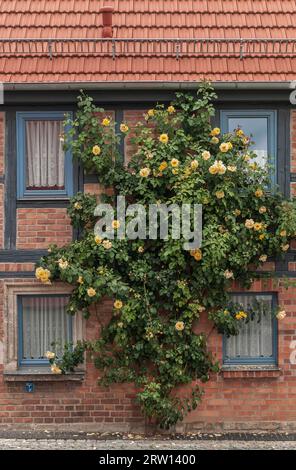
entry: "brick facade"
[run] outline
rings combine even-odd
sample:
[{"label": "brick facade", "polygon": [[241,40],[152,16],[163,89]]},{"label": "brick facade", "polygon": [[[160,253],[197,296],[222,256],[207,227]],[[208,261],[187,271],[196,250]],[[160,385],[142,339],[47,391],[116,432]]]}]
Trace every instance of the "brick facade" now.
[{"label": "brick facade", "polygon": [[[0,271],[4,273],[15,273],[15,277],[0,278],[0,426],[37,426],[44,427],[53,426],[64,428],[71,422],[71,429],[88,430],[143,430],[145,423],[135,402],[135,391],[132,385],[126,384],[103,388],[97,385],[98,372],[94,367],[91,360],[87,362],[84,380],[65,380],[65,377],[53,376],[38,380],[31,377],[26,378],[35,382],[35,393],[26,393],[24,389],[24,380],[3,376],[5,331],[4,324],[4,306],[5,286],[12,282],[29,284],[30,278],[21,279],[16,276],[18,272],[32,272],[34,268],[33,262],[0,262]],[[279,304],[286,310],[287,316],[278,326],[278,370],[251,370],[223,371],[203,386],[206,392],[201,405],[176,427],[181,430],[208,429],[212,430],[231,429],[296,429],[296,365],[290,361],[296,347],[296,287],[290,287],[287,291],[281,282],[276,283],[271,280],[263,282],[257,281],[251,289],[255,292],[277,292]],[[66,244],[72,239],[72,231],[65,208],[35,207],[17,208],[16,249],[46,249],[49,243]],[[209,333],[209,348],[222,361],[222,336],[210,331],[212,327],[205,314],[197,328]],[[291,113],[291,172],[296,171],[296,111]],[[126,110],[123,119],[132,127],[143,118],[143,110]],[[86,323],[86,337],[90,339],[99,336],[99,325],[94,315]],[[3,174],[3,112],[0,116],[0,176]],[[3,247],[3,186],[0,182],[0,202],[2,209],[0,213],[0,247]],[[98,307],[103,318],[108,318],[111,311],[110,301],[105,301]],[[98,185],[87,183],[84,190],[99,195],[101,191]],[[125,150],[126,162],[133,148],[128,141]],[[290,261],[289,270],[296,272],[296,263]],[[264,267],[274,271],[274,263]],[[182,393],[186,392],[186,387],[177,392]],[[36,283],[32,277],[32,285]]]}]

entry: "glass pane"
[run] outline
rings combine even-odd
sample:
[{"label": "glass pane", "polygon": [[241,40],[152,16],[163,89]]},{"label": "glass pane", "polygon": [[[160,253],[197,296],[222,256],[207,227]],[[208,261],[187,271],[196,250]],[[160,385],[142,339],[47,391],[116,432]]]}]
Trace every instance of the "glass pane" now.
[{"label": "glass pane", "polygon": [[[71,327],[71,318],[66,312],[66,306],[68,302],[68,297],[22,297],[22,319],[23,329],[22,333],[23,343],[23,360],[41,359],[45,359],[45,355],[46,351],[53,351],[60,356],[64,343],[72,341]],[[58,343],[54,347],[52,343]]]},{"label": "glass pane", "polygon": [[251,136],[251,141],[256,142],[249,147],[257,154],[257,158],[253,160],[261,166],[265,166],[268,160],[268,117],[237,117],[232,117],[228,119],[229,131],[231,132],[238,127],[242,129],[246,135]]},{"label": "glass pane", "polygon": [[63,143],[61,137],[63,133],[63,122],[60,120],[27,120],[25,124],[26,140],[26,189],[31,190],[61,190],[65,189],[65,180],[64,167],[65,155],[63,149]]},{"label": "glass pane", "polygon": [[272,309],[272,295],[233,295],[232,299],[234,303],[238,303],[246,309],[255,301],[260,303],[259,309],[261,310],[261,319],[258,324],[259,315],[253,320],[246,324],[242,323],[241,329],[239,335],[230,337],[226,339],[226,358],[231,359],[248,358],[252,359],[257,358],[273,358],[273,318],[269,313]]}]

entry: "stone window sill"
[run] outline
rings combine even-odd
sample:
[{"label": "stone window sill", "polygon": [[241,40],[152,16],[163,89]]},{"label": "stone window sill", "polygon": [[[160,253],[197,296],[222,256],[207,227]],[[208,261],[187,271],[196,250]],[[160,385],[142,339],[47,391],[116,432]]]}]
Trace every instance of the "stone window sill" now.
[{"label": "stone window sill", "polygon": [[44,367],[34,368],[28,367],[24,367],[14,371],[4,371],[4,382],[48,382],[69,381],[80,382],[84,380],[85,375],[84,371],[80,370],[71,373],[61,374],[53,374],[48,367]]},{"label": "stone window sill", "polygon": [[279,367],[271,365],[224,365],[221,369],[221,374],[225,379],[228,378],[232,379],[237,378],[276,378],[282,376],[282,371]]}]

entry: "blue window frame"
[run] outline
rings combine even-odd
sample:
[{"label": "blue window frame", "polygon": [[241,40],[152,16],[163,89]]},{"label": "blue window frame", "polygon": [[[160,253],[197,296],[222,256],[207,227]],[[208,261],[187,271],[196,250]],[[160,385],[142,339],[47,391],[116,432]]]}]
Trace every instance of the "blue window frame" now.
[{"label": "blue window frame", "polygon": [[72,317],[66,313],[66,308],[69,298],[65,295],[39,295],[24,295],[18,296],[17,302],[18,308],[18,362],[19,366],[26,366],[41,365],[48,366],[49,362],[45,355],[46,351],[54,351],[58,357],[61,355],[63,347],[66,343],[71,343],[73,339],[72,324]]},{"label": "blue window frame", "polygon": [[[45,112],[16,112],[16,119],[17,143],[17,198],[35,198],[49,197],[58,198],[71,197],[73,194],[73,171],[72,156],[70,151],[64,152],[62,148],[62,141],[59,131],[63,134],[68,130],[63,127],[63,122],[65,118],[65,113],[58,111],[49,111]],[[28,132],[32,132],[28,140]]]},{"label": "blue window frame", "polygon": [[256,160],[259,165],[263,165],[267,163],[272,166],[271,176],[270,174],[272,185],[277,182],[276,172],[277,160],[277,112],[274,110],[262,110],[250,109],[248,110],[224,110],[220,111],[221,125],[221,129],[223,133],[231,132],[238,127],[242,128],[246,135],[251,135],[251,140],[255,142],[250,148],[257,154]]},{"label": "blue window frame", "polygon": [[275,317],[269,314],[276,309],[276,296],[271,293],[237,293],[232,295],[233,302],[239,304],[245,309],[255,301],[262,305],[258,307],[268,311],[267,315],[262,314],[260,323],[255,319],[247,323],[242,323],[241,330],[237,336],[232,336],[229,338],[224,335],[223,340],[223,363],[232,365],[239,364],[260,364],[277,365],[277,321]]}]

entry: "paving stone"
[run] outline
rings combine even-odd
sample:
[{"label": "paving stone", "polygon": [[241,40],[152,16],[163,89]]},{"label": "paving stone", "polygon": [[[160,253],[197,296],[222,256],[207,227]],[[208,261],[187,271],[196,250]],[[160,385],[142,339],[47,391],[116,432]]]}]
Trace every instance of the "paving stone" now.
[{"label": "paving stone", "polygon": [[296,450],[296,441],[259,441],[215,440],[158,440],[138,439],[138,441],[122,439],[111,440],[67,439],[46,439],[11,439],[0,439],[0,450],[95,450],[174,450]]}]

